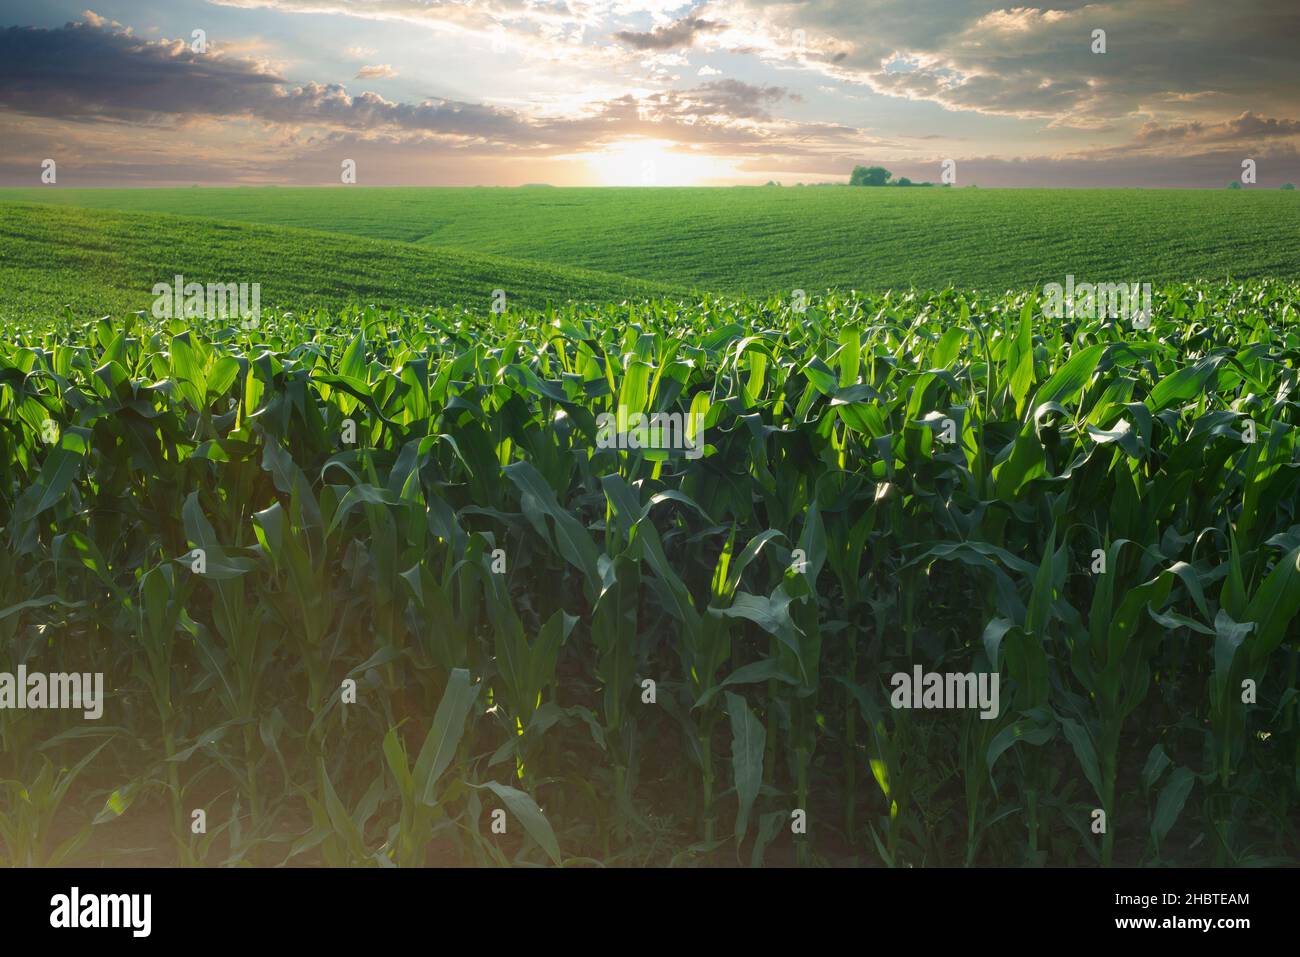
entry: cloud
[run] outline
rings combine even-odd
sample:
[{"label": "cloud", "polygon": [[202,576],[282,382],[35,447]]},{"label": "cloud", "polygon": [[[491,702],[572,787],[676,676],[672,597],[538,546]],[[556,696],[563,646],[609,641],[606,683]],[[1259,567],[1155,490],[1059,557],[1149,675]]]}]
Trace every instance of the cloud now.
[{"label": "cloud", "polygon": [[244,156],[261,154],[266,172],[240,171],[240,179],[275,179],[272,169],[288,169],[294,151],[329,149],[343,143],[361,143],[395,153],[412,144],[436,144],[472,155],[492,154],[544,157],[580,152],[634,137],[666,138],[713,154],[734,151],[773,152],[783,148],[787,138],[797,154],[831,144],[866,142],[860,131],[832,124],[807,124],[775,119],[771,112],[777,104],[798,102],[800,97],[779,86],[751,84],[732,79],[711,80],[686,89],[644,90],[579,105],[563,115],[536,117],[501,107],[443,99],[398,103],[372,92],[352,93],[339,83],[293,82],[261,61],[213,53],[197,54],[181,40],[141,40],[122,28],[75,22],[53,30],[26,27],[0,29],[0,111],[57,122],[60,138],[147,141],[154,145],[182,135],[188,144],[201,147],[218,167],[222,132],[245,141]]},{"label": "cloud", "polygon": [[[784,67],[808,70],[891,97],[932,102],[950,111],[1044,121],[1057,128],[1102,130],[1121,122],[1134,124],[1174,103],[1203,111],[1216,121],[1244,110],[1295,113],[1297,104],[1296,74],[1300,68],[1294,0],[1252,0],[1247,10],[1225,7],[1217,0],[1145,0],[1141,3],[1103,2],[1009,5],[971,0],[877,0],[865,17],[860,0],[713,0],[711,14],[726,20],[731,29],[717,39],[726,49],[743,43],[765,60]],[[1092,53],[1092,30],[1106,30],[1106,53]]]},{"label": "cloud", "polygon": [[619,31],[614,34],[615,38],[638,50],[663,50],[683,48],[692,46],[699,35],[716,32],[724,28],[725,24],[700,18],[698,9],[671,23],[658,27],[649,32]]},{"label": "cloud", "polygon": [[1164,125],[1151,121],[1144,123],[1135,138],[1140,145],[1155,145],[1199,143],[1214,144],[1229,142],[1250,143],[1270,139],[1300,136],[1300,120],[1265,117],[1248,110],[1231,119],[1217,124],[1194,121]]},{"label": "cloud", "polygon": [[290,14],[341,15],[382,22],[409,23],[442,32],[469,32],[487,34],[503,26],[517,30],[560,29],[597,23],[597,14],[608,7],[606,0],[566,0],[550,3],[533,0],[209,0],[217,5],[247,9],[268,9]]},{"label": "cloud", "polygon": [[[60,182],[98,170],[99,182],[320,182],[343,156],[367,156],[367,182],[428,182],[433,169],[446,181],[477,182],[511,166],[558,162],[631,139],[658,139],[693,153],[728,158],[741,171],[797,171],[810,176],[877,162],[914,179],[935,179],[937,159],[953,157],[983,185],[1216,185],[1249,155],[1271,174],[1299,180],[1300,102],[1293,76],[1298,57],[1282,0],[1252,0],[1264,23],[1224,9],[1208,21],[1206,0],[1151,0],[1141,5],[1063,3],[1059,9],[1002,6],[965,0],[881,0],[864,19],[861,0],[718,0],[689,8],[676,0],[367,0],[225,0],[227,5],[354,15],[465,31],[488,22],[492,33],[543,52],[493,60],[493,74],[508,60],[504,84],[538,81],[514,98],[485,103],[435,97],[408,103],[299,75],[269,57],[278,49],[261,40],[229,37],[198,55],[186,39],[150,39],[91,11],[61,28],[0,27],[0,174],[31,180],[31,156],[59,156]],[[345,51],[359,80],[418,75],[417,63],[354,46]],[[557,23],[583,31],[551,66],[541,61]],[[712,65],[699,66],[696,80],[683,50],[727,51],[730,79]],[[896,125],[882,131],[825,119],[848,108]],[[1098,22],[1108,30],[1108,54],[1090,53],[1090,32]],[[917,102],[913,108],[879,110],[881,96]],[[472,98],[481,76],[458,77]],[[518,182],[548,177],[524,172]]]},{"label": "cloud", "polygon": [[117,21],[109,20],[99,15],[91,10],[86,10],[81,14],[86,23],[92,27],[99,29],[107,28],[114,29],[129,33],[131,32],[130,28],[127,28]]},{"label": "cloud", "polygon": [[759,86],[732,79],[710,81],[688,90],[671,91],[647,98],[662,114],[667,115],[730,120],[740,119],[765,121],[771,119],[767,106],[785,99],[799,100],[799,96],[790,94],[787,89],[775,86]]},{"label": "cloud", "polygon": [[998,9],[990,11],[977,19],[970,28],[973,33],[1010,35],[1018,37],[1035,32],[1040,32],[1045,28],[1059,22],[1069,20],[1072,14],[1065,11],[1018,7],[1011,9]]},{"label": "cloud", "polygon": [[202,117],[230,119],[248,118],[297,126],[313,124],[358,130],[386,128],[450,136],[528,141],[534,138],[530,124],[518,115],[488,106],[445,100],[398,103],[369,92],[351,96],[343,85],[312,82],[293,84],[262,61],[213,53],[198,54],[182,40],[142,41],[123,29],[102,29],[87,22],[74,22],[54,30],[26,27],[0,28],[0,108],[19,113],[73,120],[110,120],[150,124],[186,124]]},{"label": "cloud", "polygon": [[262,61],[193,52],[185,40],[139,40],[126,29],[97,17],[52,30],[30,27],[0,28],[0,107],[16,112],[73,119],[109,118],[147,122],[159,115],[217,114],[243,110],[245,104],[273,100],[283,79]]},{"label": "cloud", "polygon": [[[1242,8],[1225,7],[1220,0],[1097,0],[1058,0],[1053,4],[980,0],[823,0],[710,0],[681,15],[678,0],[211,0],[227,6],[415,24],[439,32],[475,34],[521,56],[571,62],[574,42],[580,44],[586,65],[621,66],[617,53],[679,50],[698,45],[754,57],[773,68],[806,70],[889,97],[933,103],[950,111],[1046,122],[1056,129],[1109,130],[1121,121],[1134,127],[1145,119],[1171,120],[1170,106],[1196,107],[1198,118],[1218,121],[1246,110],[1276,114],[1296,113],[1297,23],[1293,0],[1253,0]],[[1091,33],[1099,28],[1107,31],[1107,53],[1091,53]],[[656,25],[651,30],[628,26],[628,21],[649,15]],[[648,64],[647,75],[664,82],[670,76]],[[906,72],[889,66],[904,60],[912,65]]]}]

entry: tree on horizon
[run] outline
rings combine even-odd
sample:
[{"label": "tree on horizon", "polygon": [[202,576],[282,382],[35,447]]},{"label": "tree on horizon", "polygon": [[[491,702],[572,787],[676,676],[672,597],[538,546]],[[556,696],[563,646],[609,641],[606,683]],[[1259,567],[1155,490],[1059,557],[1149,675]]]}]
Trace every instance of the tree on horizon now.
[{"label": "tree on horizon", "polygon": [[859,165],[853,169],[850,179],[850,186],[883,186],[888,184],[892,174],[889,170],[879,166],[867,167]]}]

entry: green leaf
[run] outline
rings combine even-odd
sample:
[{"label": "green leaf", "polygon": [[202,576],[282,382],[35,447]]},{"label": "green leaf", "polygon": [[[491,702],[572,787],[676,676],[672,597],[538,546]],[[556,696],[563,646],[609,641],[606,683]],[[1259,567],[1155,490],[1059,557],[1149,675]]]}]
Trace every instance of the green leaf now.
[{"label": "green leaf", "polygon": [[557,866],[562,866],[561,853],[551,825],[531,796],[515,788],[492,781],[488,781],[481,785],[471,785],[477,788],[485,788],[490,790],[500,798],[510,812],[523,826],[525,830]]},{"label": "green leaf", "polygon": [[[1074,751],[1084,773],[1099,800],[1103,799],[1104,791],[1102,785],[1102,779],[1095,746],[1091,733],[1083,726],[1070,718],[1059,718],[1062,728]],[[1105,808],[1108,813],[1114,809]]]},{"label": "green leaf", "polygon": [[1029,719],[1022,719],[1014,722],[999,732],[989,744],[986,754],[986,766],[991,775],[996,761],[1003,753],[1014,745],[1022,741],[1030,745],[1039,746],[1055,738],[1055,728],[1051,725],[1041,725]]},{"label": "green leaf", "polygon": [[1047,380],[1038,390],[1032,403],[1035,408],[1047,403],[1065,403],[1074,400],[1085,387],[1100,361],[1107,347],[1103,345],[1091,345],[1076,353]]},{"label": "green leaf", "polygon": [[[597,560],[599,553],[588,532],[572,513],[560,507],[553,490],[533,465],[525,460],[504,467],[502,471],[519,490],[522,508],[525,516],[545,542],[553,543],[563,558],[583,573],[590,587],[598,590],[601,579]],[[548,517],[554,528],[553,536],[547,525]]]},{"label": "green leaf", "polygon": [[738,799],[738,812],[735,824],[735,836],[738,845],[742,842],[747,831],[750,812],[762,782],[766,732],[763,726],[750,711],[744,698],[731,692],[726,692],[727,709],[732,731],[732,762],[735,786]]},{"label": "green leaf", "polygon": [[1300,610],[1300,547],[1286,554],[1277,564],[1251,598],[1242,618],[1256,625],[1255,638],[1251,652],[1252,665],[1259,669],[1281,642],[1291,622]]},{"label": "green leaf", "polygon": [[458,668],[451,671],[445,691],[435,715],[433,723],[419,754],[412,774],[414,787],[422,802],[427,805],[435,805],[434,789],[437,782],[452,760],[465,729],[466,718],[481,689],[481,684],[472,684],[468,670]]},{"label": "green leaf", "polygon": [[797,679],[785,673],[782,669],[781,662],[775,658],[766,658],[743,666],[737,669],[721,682],[704,691],[692,706],[692,710],[704,707],[719,693],[725,688],[729,686],[774,680],[793,685],[798,683]]},{"label": "green leaf", "polygon": [[37,495],[35,502],[29,507],[23,509],[22,514],[24,518],[34,518],[55,505],[62,499],[79,471],[83,460],[83,454],[61,447],[52,451],[43,465],[37,482],[33,490]]},{"label": "green leaf", "polygon": [[362,387],[366,387],[368,377],[365,358],[365,342],[364,331],[359,331],[352,340],[345,351],[337,371],[338,375],[358,382]]},{"label": "green leaf", "polygon": [[83,607],[86,602],[69,602],[56,595],[48,594],[12,605],[0,610],[0,621],[26,609],[43,607],[54,604],[66,607]]},{"label": "green leaf", "polygon": [[1216,701],[1222,701],[1237,653],[1249,633],[1256,628],[1255,622],[1235,622],[1225,610],[1220,609],[1215,620],[1214,667],[1214,684]]},{"label": "green leaf", "polygon": [[1147,403],[1152,412],[1157,412],[1173,404],[1188,401],[1200,395],[1207,390],[1209,380],[1215,375],[1224,361],[1224,356],[1208,356],[1191,366],[1185,366],[1161,380],[1152,390],[1148,398]]},{"label": "green leaf", "polygon": [[1026,633],[1040,640],[1046,635],[1048,626],[1053,619],[1053,606],[1055,595],[1055,567],[1056,563],[1055,546],[1056,529],[1054,525],[1050,530],[1041,561],[1036,573],[1027,612],[1025,627]]},{"label": "green leaf", "polygon": [[414,790],[414,781],[408,765],[406,753],[396,728],[390,728],[383,741],[382,749],[386,760],[397,782],[403,801],[408,801],[412,798]]},{"label": "green leaf", "polygon": [[1163,772],[1172,762],[1162,745],[1158,741],[1149,751],[1142,774],[1143,789],[1148,791],[1156,784]]},{"label": "green leaf", "polygon": [[1022,307],[1018,332],[1013,344],[1013,349],[1008,363],[1010,368],[1009,387],[1016,406],[1017,417],[1023,414],[1026,398],[1033,384],[1034,372],[1034,353],[1032,339],[1032,321],[1034,302],[1032,296]]},{"label": "green leaf", "polygon": [[1195,773],[1184,767],[1178,767],[1173,772],[1165,785],[1160,792],[1151,825],[1152,837],[1157,846],[1163,841],[1179,817],[1196,780]]},{"label": "green leaf", "polygon": [[732,605],[726,608],[710,608],[708,613],[716,617],[742,618],[753,622],[780,641],[799,658],[803,679],[807,678],[806,664],[800,654],[799,630],[791,617],[789,608],[792,598],[785,591],[783,586],[778,586],[770,596],[764,597],[741,591],[735,594]]}]

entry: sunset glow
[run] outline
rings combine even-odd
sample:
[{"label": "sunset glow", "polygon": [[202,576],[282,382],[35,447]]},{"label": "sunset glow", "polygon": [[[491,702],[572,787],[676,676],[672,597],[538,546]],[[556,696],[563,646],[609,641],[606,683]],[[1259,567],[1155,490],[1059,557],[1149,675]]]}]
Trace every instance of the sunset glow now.
[{"label": "sunset glow", "polygon": [[732,181],[735,177],[734,167],[723,159],[691,152],[675,146],[671,141],[639,138],[619,142],[602,151],[582,156],[592,172],[594,186],[700,186]]},{"label": "sunset glow", "polygon": [[[946,160],[961,167],[956,185],[1206,187],[1251,157],[1274,185],[1300,178],[1300,118],[1296,97],[1292,0],[1252,0],[1257,15],[1226,19],[1212,1],[1011,8],[978,0],[917,6],[916,0],[807,0],[798,4],[755,0],[577,0],[557,4],[486,0],[191,0],[85,8],[88,0],[0,1],[0,185],[23,185],[46,143],[59,142],[68,185],[323,185],[337,182],[342,159],[357,159],[358,185],[718,186],[844,182],[855,165],[881,166],[914,182],[939,181]],[[1248,64],[1224,51],[1250,49]]]}]

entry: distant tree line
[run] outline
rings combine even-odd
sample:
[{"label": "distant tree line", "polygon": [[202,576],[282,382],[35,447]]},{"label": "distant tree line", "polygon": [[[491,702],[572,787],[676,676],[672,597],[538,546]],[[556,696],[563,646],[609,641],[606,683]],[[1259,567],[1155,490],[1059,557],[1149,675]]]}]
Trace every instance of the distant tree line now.
[{"label": "distant tree line", "polygon": [[879,166],[868,167],[859,165],[853,169],[849,182],[849,186],[867,186],[878,187],[887,186],[910,187],[931,187],[936,184],[930,182],[914,183],[906,177],[901,177],[897,180],[893,180],[891,171]]}]

